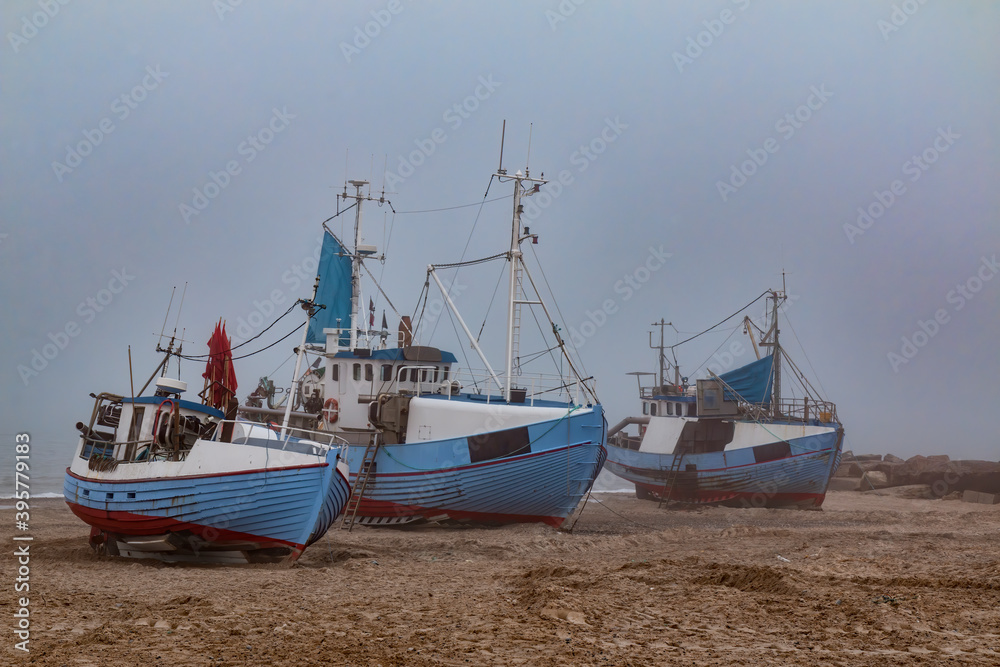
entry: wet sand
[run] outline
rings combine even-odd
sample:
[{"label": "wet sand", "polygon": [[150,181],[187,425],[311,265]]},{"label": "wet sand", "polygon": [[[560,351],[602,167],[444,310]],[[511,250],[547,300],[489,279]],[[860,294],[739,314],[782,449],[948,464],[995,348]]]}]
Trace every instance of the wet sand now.
[{"label": "wet sand", "polygon": [[[711,508],[670,511],[623,494],[594,494],[571,534],[535,524],[493,528],[333,529],[293,566],[191,567],[95,556],[86,543],[89,530],[59,500],[35,500],[31,512],[31,653],[15,651],[11,620],[18,595],[12,591],[16,564],[10,555],[3,559],[6,592],[0,599],[5,629],[0,663],[47,665],[577,665],[798,665],[1000,665],[1000,507],[945,500],[918,500],[849,492],[830,492],[822,511]],[[0,524],[6,545],[13,544],[14,510],[1,510]]]}]

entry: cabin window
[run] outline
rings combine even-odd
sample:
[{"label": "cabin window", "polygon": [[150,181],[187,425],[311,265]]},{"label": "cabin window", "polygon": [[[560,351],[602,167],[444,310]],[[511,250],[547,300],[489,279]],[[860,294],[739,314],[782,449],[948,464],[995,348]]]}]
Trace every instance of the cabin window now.
[{"label": "cabin window", "polygon": [[383,382],[387,381],[391,381],[392,377],[392,368],[393,368],[391,364],[383,364],[381,367],[381,379]]},{"label": "cabin window", "polygon": [[667,414],[673,416],[674,414],[674,405],[672,402],[667,404]]},{"label": "cabin window", "polygon": [[436,365],[433,370],[433,382],[438,382],[439,374],[439,369]]},{"label": "cabin window", "polygon": [[405,382],[407,381],[408,369],[404,368],[400,371],[399,376],[399,381],[401,382]]},{"label": "cabin window", "polygon": [[373,381],[374,376],[373,371],[373,364],[367,363],[369,364],[365,364],[365,380],[369,382]]},{"label": "cabin window", "polygon": [[332,381],[339,381],[339,364],[333,363],[331,366],[331,377]]},{"label": "cabin window", "polygon": [[427,380],[427,369],[422,369],[421,372],[421,382],[426,382]]},{"label": "cabin window", "polygon": [[142,406],[137,406],[133,403],[133,415],[128,437],[128,442],[137,442],[139,439],[145,408]]},{"label": "cabin window", "polygon": [[448,377],[450,366],[445,365],[443,368],[442,380],[448,380]]},{"label": "cabin window", "polygon": [[353,378],[356,382],[361,380],[361,363],[353,363]]},{"label": "cabin window", "polygon": [[645,402],[643,404],[643,414],[648,416],[649,412],[649,404]]},{"label": "cabin window", "polygon": [[650,415],[652,416],[656,416],[657,414],[657,404],[654,402],[650,404]]}]

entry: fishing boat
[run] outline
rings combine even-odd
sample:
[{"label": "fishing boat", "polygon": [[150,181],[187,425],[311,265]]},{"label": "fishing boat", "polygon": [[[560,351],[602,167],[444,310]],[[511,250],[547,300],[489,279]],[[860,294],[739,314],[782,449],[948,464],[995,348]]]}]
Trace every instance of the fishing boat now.
[{"label": "fishing boat", "polygon": [[[376,255],[376,247],[363,242],[362,204],[385,199],[365,194],[366,181],[349,181],[355,192],[338,195],[351,202],[355,217],[353,248],[348,246],[326,227],[318,271],[317,303],[323,307],[311,322],[305,348],[317,359],[287,393],[296,408],[290,412],[294,424],[338,434],[350,443],[348,457],[353,492],[341,525],[349,529],[356,523],[367,525],[540,522],[559,527],[574,512],[604,464],[607,423],[589,378],[580,378],[555,327],[550,332],[558,339],[550,351],[562,355],[574,378],[524,374],[519,361],[521,307],[544,306],[539,298],[526,299],[523,285],[530,276],[522,260],[521,242],[538,238],[520,224],[521,197],[533,194],[547,181],[519,171],[511,176],[501,167],[491,178],[514,184],[514,209],[510,248],[488,259],[509,263],[505,370],[501,375],[494,371],[457,309],[435,266],[430,265],[421,298],[426,299],[432,281],[441,291],[441,309],[447,307],[462,327],[485,368],[459,372],[454,354],[429,345],[416,345],[427,317],[399,315],[398,334],[390,337],[383,310],[381,328],[376,328],[373,299],[365,318],[361,285],[364,274],[374,278],[363,262]],[[273,395],[267,386],[239,410],[248,418],[264,420],[280,413],[278,404],[262,405]],[[392,307],[384,289],[376,284],[375,291]],[[481,261],[450,264],[452,268]]]},{"label": "fishing boat", "polygon": [[[82,436],[64,480],[64,497],[72,512],[91,527],[90,544],[99,554],[177,562],[220,563],[289,563],[297,559],[306,547],[320,538],[343,510],[350,494],[344,444],[331,433],[313,433],[286,426],[278,428],[237,420],[232,352],[223,327],[218,324],[210,342],[204,389],[197,400],[186,399],[187,382],[164,376],[169,359],[182,353],[171,338],[162,361],[137,396],[107,393],[97,394],[89,421],[76,423]],[[142,394],[156,378],[152,395]]]},{"label": "fishing boat", "polygon": [[[743,319],[757,359],[737,369],[698,380],[692,385],[680,373],[674,356],[674,382],[665,382],[666,361],[662,319],[658,346],[660,363],[658,374],[632,373],[638,377],[642,415],[624,419],[610,430],[607,467],[610,472],[634,484],[637,496],[667,504],[719,504],[746,507],[820,508],[824,500],[830,479],[839,464],[845,434],[834,403],[822,399],[779,343],[778,314],[786,293],[782,290],[763,293],[771,303],[769,325],[759,328],[748,316]],[[801,382],[801,397],[782,395],[782,363],[791,368],[791,376]],[[649,374],[659,378],[654,386],[642,386],[641,378]],[[630,425],[638,425],[638,435],[625,432]],[[769,353],[761,356],[761,348],[771,348]],[[761,338],[759,345],[754,337],[759,331]]]}]

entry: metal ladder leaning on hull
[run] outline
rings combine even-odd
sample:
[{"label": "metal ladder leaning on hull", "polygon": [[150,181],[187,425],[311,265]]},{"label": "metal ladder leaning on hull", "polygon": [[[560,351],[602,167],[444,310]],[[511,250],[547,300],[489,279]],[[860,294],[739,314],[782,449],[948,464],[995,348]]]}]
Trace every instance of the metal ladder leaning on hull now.
[{"label": "metal ladder leaning on hull", "polygon": [[658,508],[669,507],[671,502],[670,494],[674,491],[678,475],[680,471],[684,455],[682,453],[674,455],[671,466],[668,471],[665,479],[662,493],[658,504]]},{"label": "metal ladder leaning on hull", "polygon": [[351,494],[343,513],[343,518],[341,524],[341,530],[346,529],[350,532],[354,525],[362,497],[367,487],[374,461],[381,444],[377,432],[365,449],[360,468],[351,490]]}]

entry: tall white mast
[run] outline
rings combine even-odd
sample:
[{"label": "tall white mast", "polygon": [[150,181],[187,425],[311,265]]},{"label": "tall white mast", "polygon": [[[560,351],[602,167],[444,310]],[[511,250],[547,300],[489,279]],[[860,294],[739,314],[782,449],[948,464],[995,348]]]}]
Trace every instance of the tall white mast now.
[{"label": "tall white mast", "polygon": [[[362,218],[361,214],[362,202],[366,198],[362,193],[362,188],[369,182],[361,180],[352,180],[348,183],[356,188],[356,194],[352,197],[356,203],[354,245],[352,253],[352,288],[350,330],[350,349],[353,350],[357,348],[358,313],[360,296],[361,272],[361,257],[358,249],[361,242],[361,224]],[[348,198],[345,187],[344,199]]]},{"label": "tall white mast", "polygon": [[[514,183],[514,195],[511,240],[509,255],[510,264],[508,306],[508,322],[506,342],[506,359],[504,397],[506,401],[510,401],[513,373],[513,365],[517,352],[515,342],[519,336],[519,309],[521,304],[527,302],[519,298],[520,278],[522,264],[520,246],[522,239],[520,216],[522,212],[520,201],[522,196],[529,196],[537,192],[540,186],[548,181],[541,179],[534,179],[518,170],[512,178],[501,167],[496,174],[501,182],[512,179]],[[522,181],[530,182],[532,186],[526,193],[522,189]]]}]

